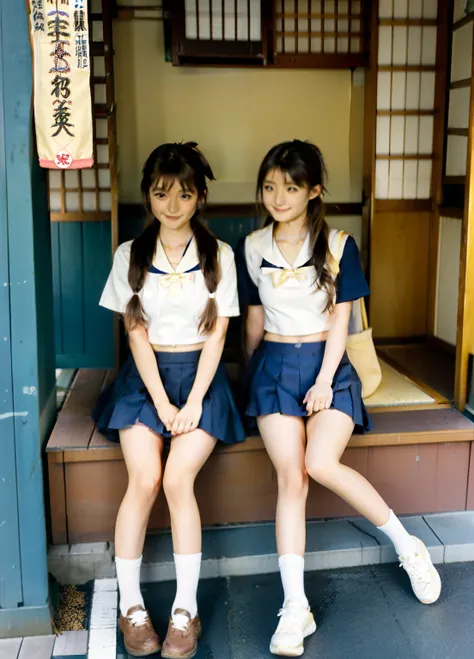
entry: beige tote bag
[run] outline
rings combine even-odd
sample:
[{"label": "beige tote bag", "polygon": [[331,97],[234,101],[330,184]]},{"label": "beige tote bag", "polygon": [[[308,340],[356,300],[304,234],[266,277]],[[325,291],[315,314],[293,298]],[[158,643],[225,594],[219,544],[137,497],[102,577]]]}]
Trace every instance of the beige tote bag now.
[{"label": "beige tote bag", "polygon": [[[354,367],[362,383],[362,397],[366,398],[374,393],[379,386],[382,380],[382,372],[375,348],[372,335],[372,328],[369,328],[365,302],[363,298],[358,299],[353,302],[352,314],[349,326],[349,334],[347,340],[346,348],[349,359]],[[341,231],[339,237],[338,245],[339,251],[337,263],[339,264],[342,256],[341,243],[345,232]]]}]

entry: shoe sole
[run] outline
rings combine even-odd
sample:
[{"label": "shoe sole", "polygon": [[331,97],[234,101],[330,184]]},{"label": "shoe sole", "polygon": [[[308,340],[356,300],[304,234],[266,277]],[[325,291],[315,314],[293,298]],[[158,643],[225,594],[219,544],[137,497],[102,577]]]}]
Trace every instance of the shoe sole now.
[{"label": "shoe sole", "polygon": [[145,657],[153,655],[158,653],[161,649],[161,645],[158,645],[157,648],[152,650],[153,651],[138,652],[131,649],[130,649],[124,641],[124,645],[129,655],[136,657]]},{"label": "shoe sole", "polygon": [[200,627],[197,633],[197,639],[195,647],[189,653],[185,654],[178,654],[168,653],[162,650],[161,655],[162,659],[192,659],[196,655],[198,648],[198,642],[202,635],[202,628]]},{"label": "shoe sole", "polygon": [[[278,656],[297,657],[303,655],[304,651],[304,646],[302,642],[297,648],[293,647],[275,646],[271,643],[269,648],[271,653]],[[306,638],[311,635],[316,631],[317,627],[314,619],[311,624],[305,629],[303,634],[303,638]]]},{"label": "shoe sole", "polygon": [[163,650],[161,654],[162,659],[191,659],[196,655],[198,647],[197,643],[196,646],[192,649],[190,653],[185,654],[181,654],[163,653]]},{"label": "shoe sole", "polygon": [[435,597],[429,600],[425,600],[419,599],[422,604],[428,605],[433,604],[439,599],[441,592],[442,586],[440,576],[438,572],[432,562],[431,557],[424,543],[422,546],[425,558],[429,562],[430,566],[430,575],[433,583],[437,583],[437,593]]}]

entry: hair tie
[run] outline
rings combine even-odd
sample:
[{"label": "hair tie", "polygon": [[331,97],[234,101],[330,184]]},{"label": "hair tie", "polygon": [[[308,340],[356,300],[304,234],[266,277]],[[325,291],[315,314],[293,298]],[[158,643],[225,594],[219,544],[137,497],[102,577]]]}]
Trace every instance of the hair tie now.
[{"label": "hair tie", "polygon": [[214,293],[209,293],[209,299],[215,299],[216,295],[215,291]]}]

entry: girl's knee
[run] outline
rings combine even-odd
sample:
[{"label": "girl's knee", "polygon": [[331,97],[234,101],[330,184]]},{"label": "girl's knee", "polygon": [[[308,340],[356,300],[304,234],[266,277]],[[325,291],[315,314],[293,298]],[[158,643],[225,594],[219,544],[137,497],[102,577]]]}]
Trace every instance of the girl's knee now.
[{"label": "girl's knee", "polygon": [[332,482],[334,476],[339,466],[339,462],[334,460],[322,459],[306,459],[306,469],[309,476],[317,482],[324,485]]},{"label": "girl's knee", "polygon": [[135,476],[130,477],[129,488],[135,495],[141,499],[148,500],[155,500],[161,487],[161,473],[157,471],[148,471]]},{"label": "girl's knee", "polygon": [[171,471],[165,470],[163,481],[163,489],[168,500],[176,500],[192,491],[194,487],[195,476],[187,473],[186,471],[180,470],[173,470]]},{"label": "girl's knee", "polygon": [[279,494],[285,496],[293,498],[306,498],[308,491],[308,475],[303,469],[293,468],[288,468],[278,472],[277,476],[278,480],[278,488]]}]

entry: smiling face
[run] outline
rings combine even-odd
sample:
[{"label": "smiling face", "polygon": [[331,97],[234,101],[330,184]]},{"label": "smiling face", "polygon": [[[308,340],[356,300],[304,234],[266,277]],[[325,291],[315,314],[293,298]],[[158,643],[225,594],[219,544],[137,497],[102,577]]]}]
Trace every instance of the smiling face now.
[{"label": "smiling face", "polygon": [[197,190],[189,188],[177,179],[169,180],[162,178],[156,181],[150,188],[149,193],[150,206],[153,214],[163,226],[170,230],[180,230],[188,226],[197,209],[199,198]]},{"label": "smiling face", "polygon": [[303,221],[307,218],[309,201],[315,198],[321,194],[321,186],[318,185],[311,189],[307,186],[300,186],[295,183],[288,173],[276,168],[268,172],[263,182],[262,189],[262,199],[266,209],[271,217],[277,222],[282,223],[297,221]]}]

